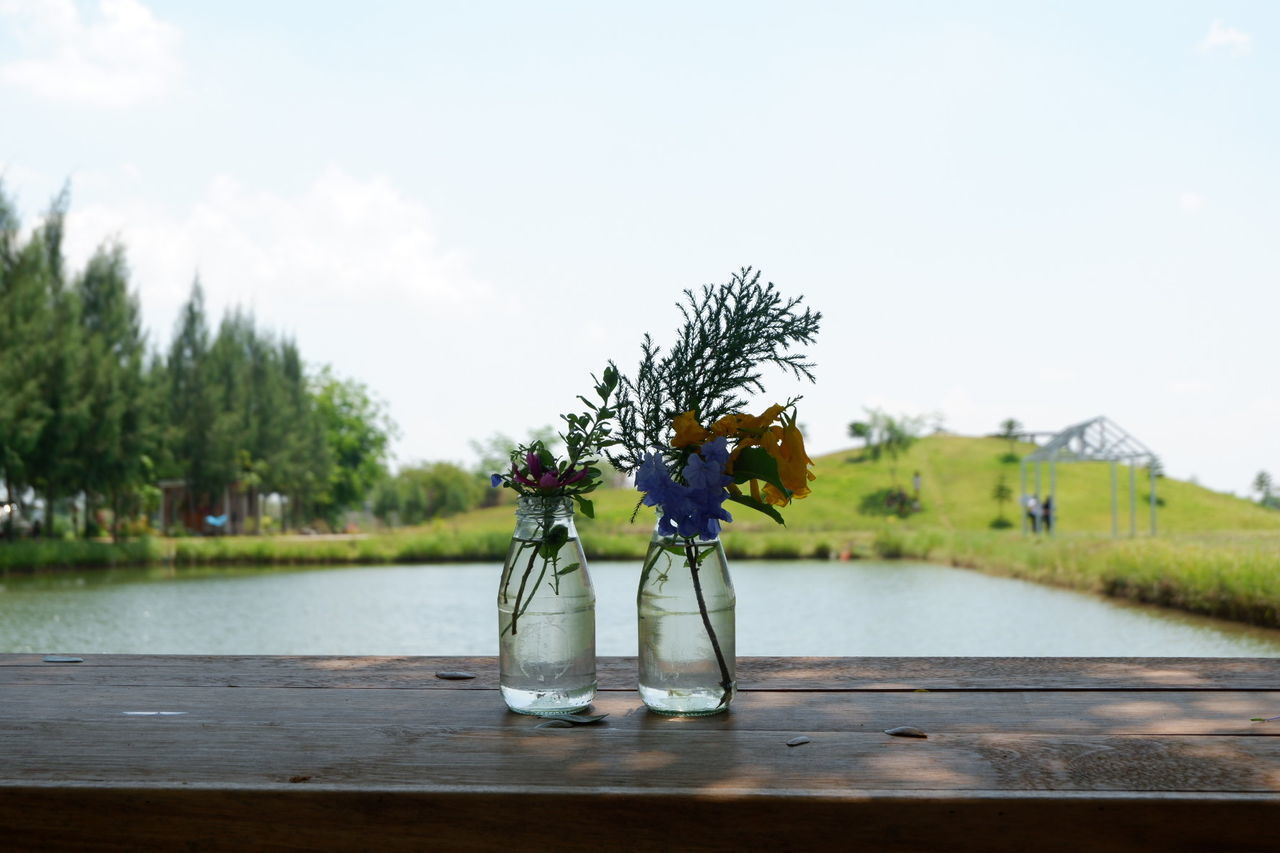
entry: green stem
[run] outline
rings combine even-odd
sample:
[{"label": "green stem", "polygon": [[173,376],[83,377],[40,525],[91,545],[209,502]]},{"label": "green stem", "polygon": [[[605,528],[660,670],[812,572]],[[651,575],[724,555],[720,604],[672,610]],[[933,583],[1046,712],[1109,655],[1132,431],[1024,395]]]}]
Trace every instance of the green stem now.
[{"label": "green stem", "polygon": [[[519,615],[523,615],[530,605],[547,572],[548,562],[544,560],[541,572],[524,605],[523,609],[519,609]],[[515,622],[516,614],[513,612],[513,626]],[[517,602],[517,608],[520,606]]]},{"label": "green stem", "polygon": [[700,566],[695,547],[691,542],[686,542],[685,548],[686,558],[689,564],[696,598],[702,620],[715,654],[721,677],[722,695],[717,707],[726,705],[729,700],[732,683],[725,658],[712,624],[702,590],[699,575]]},{"label": "green stem", "polygon": [[521,582],[517,592],[516,602],[512,614],[512,620],[510,626],[512,635],[518,634],[517,621],[521,612],[520,604],[523,597],[527,582],[532,570],[534,561],[538,555],[539,547],[535,545],[531,550],[530,558],[521,579]]}]

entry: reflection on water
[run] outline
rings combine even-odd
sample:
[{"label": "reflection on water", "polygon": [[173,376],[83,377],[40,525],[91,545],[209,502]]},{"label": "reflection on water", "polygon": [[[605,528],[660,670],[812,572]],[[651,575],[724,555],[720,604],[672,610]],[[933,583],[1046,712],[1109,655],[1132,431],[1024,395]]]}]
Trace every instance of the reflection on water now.
[{"label": "reflection on water", "polygon": [[[496,654],[496,564],[301,569],[119,569],[0,578],[0,652],[43,652],[214,654]],[[731,567],[738,597],[738,651],[739,655],[1003,656],[1280,656],[1280,631],[1247,627],[943,566],[910,562],[738,562]],[[634,655],[636,563],[597,563],[590,566],[598,597],[598,652],[603,655]]]}]

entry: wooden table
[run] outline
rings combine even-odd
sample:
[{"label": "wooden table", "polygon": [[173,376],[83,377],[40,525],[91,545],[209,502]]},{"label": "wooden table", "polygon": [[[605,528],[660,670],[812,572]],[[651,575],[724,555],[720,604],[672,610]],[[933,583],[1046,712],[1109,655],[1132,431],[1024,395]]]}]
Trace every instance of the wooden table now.
[{"label": "wooden table", "polygon": [[[776,850],[1277,850],[1280,839],[1280,723],[1251,723],[1250,718],[1280,714],[1280,659],[743,658],[739,662],[740,694],[728,714],[707,718],[665,718],[645,713],[633,689],[634,659],[603,659],[597,710],[610,714],[603,723],[569,729],[536,729],[539,720],[506,712],[497,695],[494,659],[442,658],[87,656],[82,663],[46,663],[39,655],[1,655],[0,660],[0,849],[201,850],[291,849]],[[925,740],[889,737],[882,731],[905,724],[928,732]],[[439,681],[440,670],[472,670],[473,681]],[[801,734],[812,742],[790,748],[785,742]]]}]

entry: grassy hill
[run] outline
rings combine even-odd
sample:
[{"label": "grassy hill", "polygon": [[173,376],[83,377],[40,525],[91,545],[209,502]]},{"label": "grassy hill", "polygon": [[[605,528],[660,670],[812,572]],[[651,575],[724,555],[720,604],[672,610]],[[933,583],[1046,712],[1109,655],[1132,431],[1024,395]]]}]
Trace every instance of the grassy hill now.
[{"label": "grassy hill", "polygon": [[[985,530],[998,513],[991,491],[1002,474],[1017,501],[1020,489],[1018,464],[1000,461],[1010,448],[1004,439],[937,435],[920,440],[897,463],[897,484],[909,490],[912,472],[921,471],[921,512],[910,517],[909,525],[954,530]],[[814,493],[788,510],[788,525],[805,529],[863,528],[883,523],[858,509],[865,496],[894,484],[888,461],[866,462],[855,449],[816,459]],[[1158,478],[1156,492],[1165,505],[1157,508],[1160,533],[1197,533],[1228,530],[1280,530],[1280,512],[1267,510],[1249,501],[1170,478]],[[1057,465],[1057,515],[1060,533],[1111,533],[1110,468],[1106,463],[1070,463]],[[1149,531],[1148,480],[1145,470],[1137,473],[1138,533]],[[1129,482],[1127,468],[1120,467],[1118,483],[1121,534],[1129,532]],[[1020,516],[1016,504],[1005,504],[1006,517],[1017,524]],[[1049,469],[1042,465],[1041,495],[1049,493]],[[1017,444],[1014,452],[1022,457],[1034,449],[1030,444]],[[1035,491],[1034,471],[1028,467],[1028,490]]]},{"label": "grassy hill", "polygon": [[[1010,446],[1004,439],[938,435],[922,439],[896,462],[896,476],[887,460],[865,461],[860,450],[842,451],[815,459],[813,494],[783,510],[789,532],[810,534],[852,531],[875,532],[890,527],[955,531],[986,531],[999,512],[991,492],[1002,474],[1014,496],[1003,512],[1016,527],[1001,535],[1019,537],[1019,464],[1000,461]],[[1280,514],[1243,499],[1170,478],[1158,478],[1156,492],[1163,505],[1156,508],[1160,534],[1198,534],[1227,531],[1280,531]],[[1110,469],[1106,463],[1074,463],[1057,465],[1057,513],[1059,534],[1111,534]],[[653,510],[643,508],[634,526],[628,522],[639,495],[631,489],[602,490],[595,496],[597,521],[579,521],[581,527],[609,533],[648,533],[653,523]],[[912,473],[921,473],[921,511],[903,519],[888,515],[875,495],[896,485],[910,492]],[[508,531],[511,525],[511,505],[505,505],[462,515],[440,524],[474,530]],[[726,543],[743,532],[772,533],[781,531],[772,521],[747,509],[730,505],[736,521],[727,528]],[[1142,536],[1150,530],[1147,475],[1140,469],[1137,478],[1137,532]],[[1120,533],[1129,534],[1129,482],[1127,468],[1120,468],[1118,482]],[[1049,493],[1049,467],[1042,466],[1041,494]],[[1018,444],[1014,451],[1023,456],[1034,448],[1030,444]],[[1028,468],[1028,490],[1034,490],[1034,472]]]}]

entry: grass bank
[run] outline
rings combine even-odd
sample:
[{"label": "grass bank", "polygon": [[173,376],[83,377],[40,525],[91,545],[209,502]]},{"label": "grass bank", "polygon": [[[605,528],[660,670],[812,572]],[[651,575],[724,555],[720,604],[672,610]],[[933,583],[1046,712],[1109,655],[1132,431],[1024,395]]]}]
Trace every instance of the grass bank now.
[{"label": "grass bank", "polygon": [[1051,539],[1031,539],[1005,533],[925,529],[885,528],[877,534],[872,544],[877,555],[887,558],[916,558],[985,571],[1078,590],[1088,591],[1268,627],[1280,628],[1280,532],[1178,534],[1155,538],[1119,539],[1089,535],[1063,536]]},{"label": "grass bank", "polygon": [[[1003,480],[1016,494],[1020,491],[1018,457],[1032,448],[998,439],[940,435],[921,440],[891,470],[886,460],[868,461],[855,449],[817,458],[814,494],[786,509],[787,528],[780,528],[764,517],[737,507],[724,542],[731,559],[788,559],[874,556],[931,560],[1272,627],[1280,626],[1280,514],[1232,496],[1166,477],[1159,480],[1158,538],[1111,539],[1110,468],[1098,462],[1057,466],[1058,536],[1052,539],[1028,539],[1015,530],[990,530],[989,525],[999,514],[1018,524],[1018,508],[992,500],[993,485]],[[97,542],[0,542],[0,572],[46,568],[137,565],[222,566],[334,565],[481,561],[495,563],[503,559],[513,527],[513,506],[506,504],[411,528],[357,538],[306,536],[155,539],[115,545]],[[632,522],[638,494],[623,488],[595,492],[596,518],[577,521],[590,560],[640,560],[652,528],[653,513],[646,509]],[[873,497],[896,484],[908,487],[915,471],[921,472],[920,511],[905,519],[887,517]],[[1137,530],[1148,530],[1147,482],[1137,477],[1133,496],[1128,495],[1128,476],[1120,477],[1121,530],[1127,530],[1130,500],[1138,504]]]},{"label": "grass bank", "polygon": [[[55,569],[169,565],[184,566],[254,566],[477,562],[501,563],[510,541],[510,530],[500,532],[442,528],[427,529],[359,537],[227,537],[200,539],[152,539],[120,543],[66,541],[17,543],[0,546],[0,572],[21,573]],[[825,559],[837,554],[849,538],[859,539],[862,556],[871,554],[871,535],[856,533],[844,538],[825,534],[793,534],[778,532],[726,538],[726,553],[734,559]],[[641,560],[649,539],[644,533],[606,530],[583,536],[589,560]]]}]

